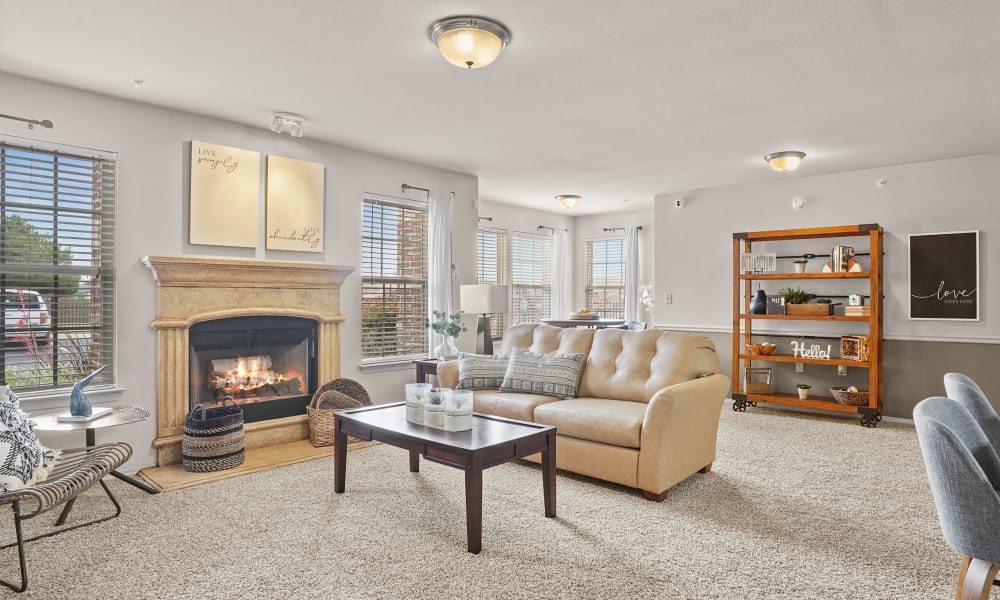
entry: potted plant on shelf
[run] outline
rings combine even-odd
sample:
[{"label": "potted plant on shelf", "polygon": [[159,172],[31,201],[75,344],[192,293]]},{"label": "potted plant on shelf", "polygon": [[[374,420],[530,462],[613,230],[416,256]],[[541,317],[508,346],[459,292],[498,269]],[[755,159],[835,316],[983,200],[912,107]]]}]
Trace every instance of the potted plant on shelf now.
[{"label": "potted plant on shelf", "polygon": [[804,400],[808,398],[808,393],[812,386],[808,384],[797,384],[797,389],[799,398]]},{"label": "potted plant on shelf", "polygon": [[816,297],[801,289],[788,287],[781,290],[779,294],[785,300],[785,314],[792,315],[825,316],[833,314],[833,305],[827,298],[825,303],[811,304],[807,304],[809,300]]},{"label": "potted plant on shelf", "polygon": [[454,344],[454,337],[467,330],[467,327],[461,323],[461,313],[450,314],[440,311],[433,311],[434,321],[428,322],[428,326],[437,333],[443,336],[443,342],[434,348],[434,356],[441,360],[456,357],[458,353],[457,349]]}]

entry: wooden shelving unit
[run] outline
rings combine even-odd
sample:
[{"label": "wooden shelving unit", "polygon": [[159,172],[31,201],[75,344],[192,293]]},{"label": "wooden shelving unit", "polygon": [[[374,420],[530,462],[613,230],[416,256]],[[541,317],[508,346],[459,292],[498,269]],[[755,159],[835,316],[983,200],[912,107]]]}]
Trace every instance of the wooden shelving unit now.
[{"label": "wooden shelving unit", "polygon": [[[882,381],[883,277],[883,228],[877,224],[733,233],[733,349],[734,410],[741,412],[760,403],[796,406],[813,409],[860,414],[862,426],[873,427],[881,420],[883,386]],[[786,354],[758,355],[745,353],[745,346],[752,342],[754,324],[759,321],[820,321],[866,323],[869,340],[869,361],[857,361],[840,358],[821,359],[797,357]],[[868,293],[871,316],[754,314],[749,313],[753,282],[768,280],[867,280]],[[868,237],[870,265],[867,272],[844,272],[776,273],[750,274],[741,271],[741,254],[753,252],[753,242],[777,242],[810,239],[847,238]],[[797,394],[780,393],[760,394],[745,392],[743,373],[756,362],[797,363],[835,367],[842,366],[868,369],[869,403],[865,406],[838,404],[834,398],[810,395],[807,399],[800,399]]]}]

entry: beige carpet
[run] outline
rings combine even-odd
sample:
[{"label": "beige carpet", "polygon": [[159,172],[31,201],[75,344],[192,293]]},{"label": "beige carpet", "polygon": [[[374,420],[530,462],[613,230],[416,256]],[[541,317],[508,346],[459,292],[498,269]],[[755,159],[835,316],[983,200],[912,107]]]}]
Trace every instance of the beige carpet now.
[{"label": "beige carpet", "polygon": [[[874,430],[861,428],[856,421],[753,409],[740,415],[726,407],[723,414],[718,459],[712,474],[696,475],[673,489],[665,503],[647,502],[635,491],[561,473],[558,479],[558,519],[544,519],[540,472],[534,464],[507,464],[484,474],[484,548],[478,557],[465,552],[463,477],[459,471],[423,461],[421,474],[409,474],[406,452],[382,444],[348,454],[347,494],[332,492],[332,457],[150,497],[115,480],[108,480],[124,502],[121,518],[29,544],[32,585],[23,597],[71,599],[332,598],[624,598],[953,598],[958,560],[943,542],[912,427],[884,423]],[[79,517],[105,508],[106,498],[93,489],[78,502],[74,512]],[[0,553],[4,577],[15,572],[15,554],[9,549]],[[56,515],[44,516],[46,526]]]}]

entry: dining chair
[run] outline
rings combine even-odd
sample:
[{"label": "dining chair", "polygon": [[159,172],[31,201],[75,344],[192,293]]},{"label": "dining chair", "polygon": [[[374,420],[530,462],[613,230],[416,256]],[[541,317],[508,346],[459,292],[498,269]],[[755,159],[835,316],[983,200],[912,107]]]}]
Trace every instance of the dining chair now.
[{"label": "dining chair", "polygon": [[958,600],[986,600],[1000,566],[1000,495],[996,492],[1000,485],[1000,458],[975,419],[963,405],[948,398],[932,397],[922,401],[914,409],[914,421],[942,531],[948,545],[962,556],[956,596]]},{"label": "dining chair", "polygon": [[984,432],[996,451],[1000,455],[1000,418],[982,390],[972,379],[962,373],[946,373],[943,378],[947,397],[960,403],[970,412]]}]

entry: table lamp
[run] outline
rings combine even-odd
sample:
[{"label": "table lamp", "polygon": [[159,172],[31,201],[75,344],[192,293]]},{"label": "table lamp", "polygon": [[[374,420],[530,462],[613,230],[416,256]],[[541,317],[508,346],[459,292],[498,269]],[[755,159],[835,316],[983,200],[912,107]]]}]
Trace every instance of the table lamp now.
[{"label": "table lamp", "polygon": [[493,355],[493,348],[489,313],[505,313],[509,310],[508,285],[478,284],[460,286],[460,302],[461,310],[470,313],[476,313],[480,315],[478,320],[476,350],[478,354]]}]

